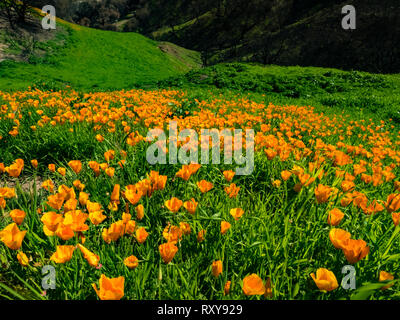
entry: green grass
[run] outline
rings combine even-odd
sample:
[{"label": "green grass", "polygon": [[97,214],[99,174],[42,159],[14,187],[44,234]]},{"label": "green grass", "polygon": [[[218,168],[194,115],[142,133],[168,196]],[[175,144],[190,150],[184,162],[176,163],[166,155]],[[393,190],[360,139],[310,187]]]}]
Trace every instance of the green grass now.
[{"label": "green grass", "polygon": [[107,90],[121,88],[129,88],[138,84],[150,82],[185,73],[195,66],[199,66],[199,54],[179,47],[180,57],[164,53],[158,48],[158,43],[136,33],[120,33],[98,30],[69,24],[59,20],[56,40],[37,44],[47,53],[44,57],[31,56],[28,63],[8,61],[0,62],[0,90],[13,90],[24,89],[34,85],[40,88],[51,88],[55,89],[64,87],[68,85],[78,90],[96,90],[100,89]]},{"label": "green grass", "polygon": [[270,65],[266,66],[241,63],[228,63],[213,66],[198,70],[193,70],[182,76],[174,77],[158,83],[160,87],[180,88],[186,90],[199,93],[211,91],[232,96],[238,94],[277,104],[309,105],[318,108],[318,110],[330,113],[344,112],[359,118],[371,117],[383,119],[392,118],[395,122],[400,123],[400,75],[383,75],[354,71],[350,72],[332,69],[313,67],[287,67]]}]

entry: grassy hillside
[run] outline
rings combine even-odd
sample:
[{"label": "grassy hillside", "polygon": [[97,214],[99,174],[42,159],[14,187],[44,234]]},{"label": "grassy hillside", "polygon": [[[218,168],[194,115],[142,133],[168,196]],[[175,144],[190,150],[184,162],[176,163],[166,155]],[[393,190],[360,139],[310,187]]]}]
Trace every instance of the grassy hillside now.
[{"label": "grassy hillside", "polygon": [[325,112],[345,112],[355,117],[360,118],[370,117],[382,119],[392,118],[395,122],[400,122],[400,75],[385,75],[354,71],[352,72],[326,68],[293,66],[289,67],[240,63],[225,63],[197,70],[193,70],[182,76],[173,77],[159,82],[159,87],[166,87],[188,89],[194,94],[193,87],[198,95],[204,92],[206,97],[210,90],[222,92],[224,96],[231,94],[251,95],[252,99],[263,100],[267,103],[272,102],[276,104],[311,105]]},{"label": "grassy hillside", "polygon": [[[127,88],[140,84],[157,80],[184,73],[199,65],[201,61],[198,53],[175,46],[164,42],[161,49],[159,43],[136,33],[118,33],[93,29],[70,24],[59,20],[55,34],[50,41],[36,41],[35,45],[43,54],[37,55],[33,54],[28,57],[28,61],[19,62],[7,60],[0,62],[0,90],[17,89],[22,89],[32,85],[40,87],[60,88],[69,85],[77,89],[104,89]],[[13,39],[7,49],[17,55],[19,49],[17,40]],[[168,50],[170,46],[174,50]]]}]

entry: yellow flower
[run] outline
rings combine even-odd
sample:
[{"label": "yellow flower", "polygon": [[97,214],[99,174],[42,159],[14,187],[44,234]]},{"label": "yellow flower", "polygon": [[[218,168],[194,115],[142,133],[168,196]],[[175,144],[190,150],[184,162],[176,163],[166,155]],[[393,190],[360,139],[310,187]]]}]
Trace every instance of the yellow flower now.
[{"label": "yellow flower", "polygon": [[98,211],[90,212],[89,214],[89,218],[92,224],[97,225],[103,222],[103,221],[108,217],[104,215],[102,210]]},{"label": "yellow flower", "polygon": [[333,228],[335,229],[331,229],[330,234],[329,232],[329,237],[331,241],[335,248],[340,249],[341,249],[346,245],[347,241],[351,238],[351,234],[348,232],[344,230],[340,229],[336,228],[338,229]]},{"label": "yellow flower", "polygon": [[55,262],[56,263],[65,263],[71,260],[75,247],[71,245],[58,245],[56,248],[56,252],[51,256],[50,260]]},{"label": "yellow flower", "polygon": [[[385,271],[380,271],[379,278],[379,282],[390,280],[394,280],[394,276],[392,274]],[[385,290],[392,286],[394,284],[390,284],[392,285],[389,285],[381,287],[381,290]]]},{"label": "yellow flower", "polygon": [[17,258],[19,262],[22,266],[28,266],[29,264],[29,260],[25,253],[24,254],[22,251],[18,252],[17,257]]},{"label": "yellow flower", "polygon": [[13,250],[17,250],[21,247],[22,243],[23,240],[27,231],[20,231],[16,223],[12,223],[4,228],[4,229],[0,231],[0,241],[1,241],[9,248]]},{"label": "yellow flower", "polygon": [[77,246],[80,250],[89,264],[89,265],[93,267],[97,267],[99,265],[100,257],[89,250],[82,245],[80,244],[77,245]]},{"label": "yellow flower", "polygon": [[338,288],[338,283],[336,278],[332,271],[329,270],[324,268],[320,268],[317,270],[316,277],[314,273],[311,273],[310,275],[319,289],[322,290],[327,291],[331,291],[337,288]]},{"label": "yellow flower", "polygon": [[233,216],[236,221],[239,220],[244,213],[244,210],[240,208],[235,208],[230,210],[230,214]]}]

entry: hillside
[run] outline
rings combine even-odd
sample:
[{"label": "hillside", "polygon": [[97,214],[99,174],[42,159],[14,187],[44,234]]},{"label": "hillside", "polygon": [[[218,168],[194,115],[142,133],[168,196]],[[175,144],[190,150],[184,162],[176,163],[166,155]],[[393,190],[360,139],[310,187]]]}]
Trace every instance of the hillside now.
[{"label": "hillside", "polygon": [[93,29],[75,25],[58,19],[57,31],[43,31],[38,26],[40,20],[33,18],[30,26],[11,33],[4,21],[0,30],[0,50],[3,56],[0,63],[0,89],[21,89],[33,85],[52,88],[62,87],[69,85],[77,89],[101,89],[126,88],[184,73],[193,68],[201,65],[200,55],[193,51],[187,50],[166,42],[159,43],[136,33],[118,33]]},{"label": "hillside", "polygon": [[[337,0],[219,0],[215,1],[181,0],[176,1],[162,0],[142,1],[138,0],[76,1],[53,0],[49,2],[59,8],[59,14],[74,22],[98,28],[123,31],[136,31],[151,37],[156,40],[168,41],[203,53],[203,59],[206,64],[213,64],[226,61],[250,61],[268,64],[330,67],[348,70],[359,70],[378,73],[400,73],[399,47],[400,41],[400,8],[398,0],[355,0],[350,2]],[[342,7],[351,4],[356,8],[357,18],[357,30],[343,30],[341,26],[342,14]],[[39,4],[49,4],[47,0],[35,0]]]}]

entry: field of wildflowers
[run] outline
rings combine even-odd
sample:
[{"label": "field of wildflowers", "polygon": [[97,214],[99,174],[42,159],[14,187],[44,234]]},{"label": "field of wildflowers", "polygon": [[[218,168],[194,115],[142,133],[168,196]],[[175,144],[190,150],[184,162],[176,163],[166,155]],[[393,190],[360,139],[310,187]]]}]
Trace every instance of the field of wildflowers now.
[{"label": "field of wildflowers", "polygon": [[[96,92],[83,94],[72,90],[44,92],[36,89],[12,93],[0,92],[0,297],[12,299],[348,299],[400,299],[400,184],[399,173],[400,151],[399,128],[390,121],[355,120],[339,115],[326,116],[310,107],[268,105],[243,98],[229,99],[215,97],[207,101],[188,101],[186,93],[177,90]],[[181,164],[151,165],[146,161],[147,133],[152,128],[167,129],[169,121],[176,121],[179,128],[204,129],[254,129],[254,173],[246,176],[235,175],[234,164]],[[343,266],[354,266],[356,288],[346,290],[341,284]],[[44,289],[42,269],[51,265],[55,271],[55,287]]]}]

